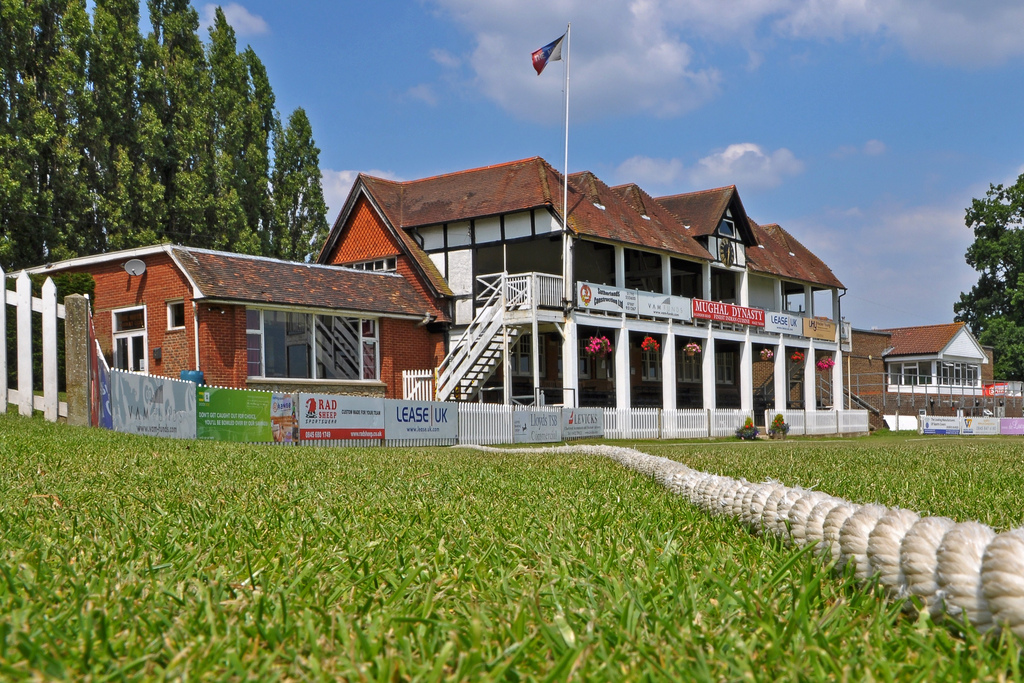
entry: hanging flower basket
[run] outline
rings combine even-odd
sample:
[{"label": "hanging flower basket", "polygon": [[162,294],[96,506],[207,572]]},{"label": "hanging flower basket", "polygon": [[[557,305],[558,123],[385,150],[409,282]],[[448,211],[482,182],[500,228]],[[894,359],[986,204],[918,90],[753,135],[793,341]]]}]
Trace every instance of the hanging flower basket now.
[{"label": "hanging flower basket", "polygon": [[650,336],[646,336],[642,342],[641,345],[642,350],[646,352],[656,352],[660,350],[660,345],[657,340]]},{"label": "hanging flower basket", "polygon": [[701,346],[695,342],[689,342],[684,346],[684,350],[685,354],[689,357],[693,357],[701,352]]},{"label": "hanging flower basket", "polygon": [[793,362],[798,363],[805,361],[805,354],[801,351],[797,350],[789,357]]},{"label": "hanging flower basket", "polygon": [[816,364],[817,369],[822,372],[826,372],[832,369],[835,365],[835,360],[831,357],[827,356],[818,360]]},{"label": "hanging flower basket", "polygon": [[602,335],[601,337],[593,336],[589,338],[585,351],[588,355],[596,357],[605,357],[612,351],[612,347],[611,343],[607,337]]},{"label": "hanging flower basket", "polygon": [[771,361],[774,357],[774,353],[770,348],[766,348],[761,350],[760,355],[761,361]]}]

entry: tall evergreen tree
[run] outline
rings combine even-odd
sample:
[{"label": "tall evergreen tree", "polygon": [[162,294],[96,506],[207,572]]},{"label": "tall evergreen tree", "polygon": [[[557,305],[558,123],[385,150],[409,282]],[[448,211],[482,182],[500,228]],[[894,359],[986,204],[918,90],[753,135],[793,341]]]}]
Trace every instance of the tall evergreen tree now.
[{"label": "tall evergreen tree", "polygon": [[273,196],[275,208],[275,219],[272,256],[295,260],[310,260],[326,237],[328,229],[319,166],[319,153],[312,136],[312,127],[304,110],[298,107],[291,115],[282,133],[274,138]]},{"label": "tall evergreen tree", "polygon": [[149,0],[148,7],[153,30],[143,44],[140,97],[144,111],[152,113],[152,123],[160,133],[160,139],[149,139],[152,169],[164,189],[160,214],[164,218],[157,238],[202,247],[220,248],[228,245],[218,230],[216,202],[214,198],[214,170],[210,72],[198,34],[199,17],[187,0]]}]

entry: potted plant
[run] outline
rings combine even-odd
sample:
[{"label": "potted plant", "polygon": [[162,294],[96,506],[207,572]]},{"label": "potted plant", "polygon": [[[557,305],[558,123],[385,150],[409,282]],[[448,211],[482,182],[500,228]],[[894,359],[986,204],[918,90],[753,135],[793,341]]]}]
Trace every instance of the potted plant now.
[{"label": "potted plant", "polygon": [[822,372],[826,372],[832,369],[835,365],[834,359],[830,356],[825,356],[818,360],[816,364],[817,369]]},{"label": "potted plant", "polygon": [[585,351],[588,355],[596,357],[604,357],[608,355],[612,349],[611,343],[607,337],[603,335],[601,337],[593,336],[588,339],[588,343],[585,348]]},{"label": "potted plant", "polygon": [[701,346],[697,343],[691,341],[684,346],[684,351],[687,357],[693,357],[701,352]]},{"label": "potted plant", "polygon": [[783,415],[780,413],[775,416],[767,431],[771,439],[784,439],[791,427],[786,423]]},{"label": "potted plant", "polygon": [[736,436],[742,440],[752,440],[756,439],[759,433],[758,429],[754,425],[751,417],[747,417],[742,427],[738,428],[736,431]]},{"label": "potted plant", "polygon": [[641,349],[646,352],[650,352],[651,351],[656,352],[660,350],[660,345],[657,340],[650,336],[646,336],[643,340],[641,344]]},{"label": "potted plant", "polygon": [[800,363],[805,360],[805,356],[803,352],[799,350],[795,350],[790,357],[791,361],[795,363]]},{"label": "potted plant", "polygon": [[771,361],[774,357],[774,352],[769,348],[763,348],[760,353],[760,357],[762,361]]}]

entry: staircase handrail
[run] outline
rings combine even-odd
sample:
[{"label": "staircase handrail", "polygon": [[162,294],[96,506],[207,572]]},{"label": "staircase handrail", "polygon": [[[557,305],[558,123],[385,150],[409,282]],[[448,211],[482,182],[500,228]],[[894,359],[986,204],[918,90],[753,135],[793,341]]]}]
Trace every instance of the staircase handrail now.
[{"label": "staircase handrail", "polygon": [[450,384],[454,371],[471,357],[479,357],[484,347],[479,343],[486,335],[488,343],[494,332],[493,328],[496,317],[500,323],[505,291],[505,273],[497,273],[477,277],[477,281],[484,286],[476,300],[480,303],[480,310],[473,320],[452,346],[450,351],[438,366],[438,398],[446,398],[451,392]]}]

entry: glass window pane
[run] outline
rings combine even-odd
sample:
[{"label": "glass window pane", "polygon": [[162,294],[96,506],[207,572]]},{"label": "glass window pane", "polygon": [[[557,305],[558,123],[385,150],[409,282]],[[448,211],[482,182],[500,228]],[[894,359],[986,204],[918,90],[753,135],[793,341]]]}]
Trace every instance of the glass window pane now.
[{"label": "glass window pane", "polygon": [[372,380],[377,379],[376,372],[376,342],[368,341],[363,342],[363,367],[362,378],[365,380]]},{"label": "glass window pane", "polygon": [[130,338],[132,347],[131,354],[131,370],[138,372],[144,371],[145,356],[144,343],[144,336],[135,336]]},{"label": "glass window pane", "polygon": [[311,346],[311,327],[308,322],[309,314],[275,311],[264,311],[264,336],[265,376],[274,377],[311,378],[310,352]]},{"label": "glass window pane", "polygon": [[261,335],[251,333],[247,335],[247,376],[262,376],[261,359]]},{"label": "glass window pane", "polygon": [[247,309],[246,312],[247,329],[257,331],[260,329],[260,311],[257,309]]},{"label": "glass window pane", "polygon": [[316,336],[317,343],[316,358],[318,377],[324,379],[342,379],[355,380],[361,377],[358,319],[317,315],[316,320],[317,331]]}]

